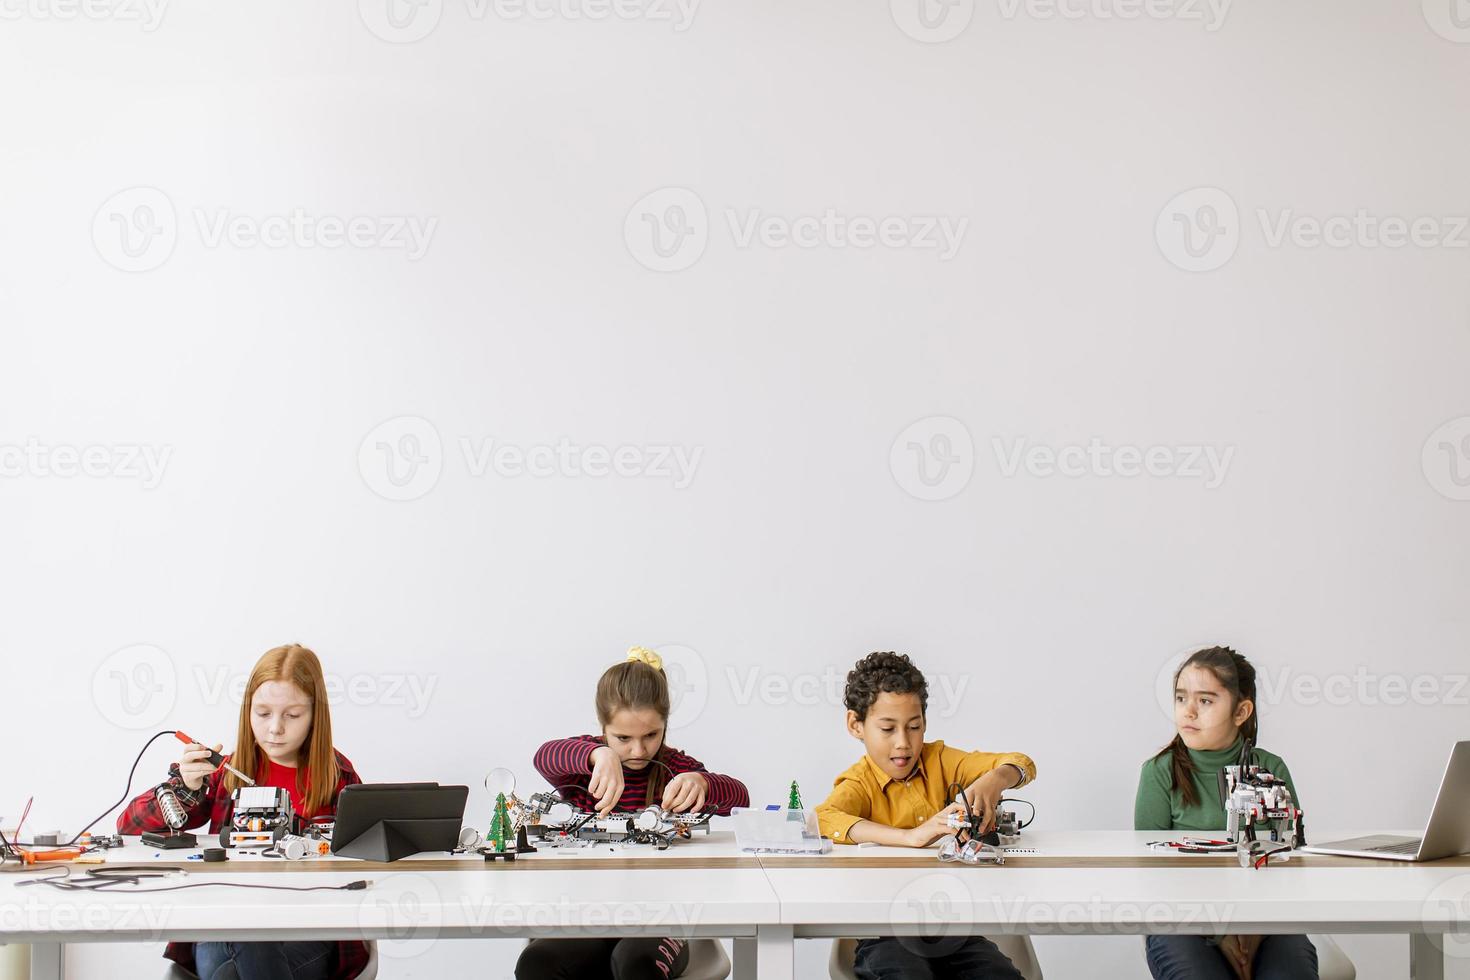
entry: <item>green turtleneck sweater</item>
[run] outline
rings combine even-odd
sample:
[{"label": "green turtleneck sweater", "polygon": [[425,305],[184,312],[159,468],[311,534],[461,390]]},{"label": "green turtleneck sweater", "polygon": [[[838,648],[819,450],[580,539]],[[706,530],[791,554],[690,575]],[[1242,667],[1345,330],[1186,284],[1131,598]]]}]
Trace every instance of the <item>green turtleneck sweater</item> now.
[{"label": "green turtleneck sweater", "polygon": [[[1226,749],[1210,751],[1188,750],[1195,767],[1193,778],[1199,797],[1199,803],[1188,807],[1184,805],[1181,793],[1172,787],[1172,761],[1170,752],[1151,759],[1142,766],[1136,799],[1134,824],[1136,830],[1179,830],[1195,832],[1224,831],[1226,822],[1217,776],[1222,767],[1238,762],[1243,740],[1238,738],[1235,744]],[[1257,748],[1254,752],[1255,761],[1286,783],[1298,808],[1301,802],[1289,771],[1278,756]]]}]

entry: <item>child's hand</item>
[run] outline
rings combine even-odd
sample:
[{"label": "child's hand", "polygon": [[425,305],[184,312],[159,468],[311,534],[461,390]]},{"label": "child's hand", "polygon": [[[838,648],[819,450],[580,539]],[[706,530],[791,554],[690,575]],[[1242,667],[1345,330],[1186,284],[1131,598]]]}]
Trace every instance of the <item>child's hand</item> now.
[{"label": "child's hand", "polygon": [[921,848],[930,846],[934,841],[954,831],[946,823],[948,815],[963,813],[963,806],[958,803],[953,803],[932,816],[923,823],[909,831],[908,846]]},{"label": "child's hand", "polygon": [[601,816],[608,814],[616,807],[622,796],[624,787],[624,780],[621,763],[613,749],[606,746],[598,746],[591,755],[592,771],[588,787],[589,794],[597,799],[596,812]]},{"label": "child's hand", "polygon": [[988,833],[996,828],[996,813],[998,805],[1005,790],[1010,788],[1011,784],[1007,773],[999,768],[983,775],[966,788],[965,795],[973,814],[983,817],[981,833]]},{"label": "child's hand", "polygon": [[1263,938],[1258,935],[1229,935],[1221,940],[1219,947],[1236,976],[1240,980],[1252,980],[1254,960]]},{"label": "child's hand", "polygon": [[662,800],[662,808],[676,813],[680,813],[700,810],[704,807],[708,790],[708,783],[704,775],[694,772],[686,772],[672,778],[665,789]]},{"label": "child's hand", "polygon": [[212,752],[222,751],[222,744],[215,745],[212,750],[194,742],[186,747],[178,763],[180,775],[186,787],[191,791],[198,791],[210,775],[218,768],[208,761]]}]

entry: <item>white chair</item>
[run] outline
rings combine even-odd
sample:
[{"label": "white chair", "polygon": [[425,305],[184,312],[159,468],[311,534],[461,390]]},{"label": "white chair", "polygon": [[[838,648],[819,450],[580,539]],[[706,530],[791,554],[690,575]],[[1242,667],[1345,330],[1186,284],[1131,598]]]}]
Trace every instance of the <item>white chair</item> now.
[{"label": "white chair", "polygon": [[689,942],[690,959],[687,968],[680,976],[680,980],[727,980],[731,971],[731,964],[721,942],[715,939],[694,939]]},{"label": "white chair", "polygon": [[[1043,975],[1029,936],[1001,935],[988,937],[1011,961],[1026,980],[1043,980]],[[854,968],[857,939],[837,939],[833,941],[829,964],[829,974],[832,980],[857,980]]]},{"label": "white chair", "polygon": [[1330,936],[1320,935],[1309,935],[1309,939],[1317,949],[1319,964],[1319,980],[1356,980],[1356,970],[1354,964]]},{"label": "white chair", "polygon": [[[377,942],[370,940],[366,942],[369,955],[368,961],[363,970],[358,976],[358,980],[375,980],[378,972],[378,964],[379,960]],[[164,980],[199,980],[196,974],[175,963],[170,963],[164,975]]]}]

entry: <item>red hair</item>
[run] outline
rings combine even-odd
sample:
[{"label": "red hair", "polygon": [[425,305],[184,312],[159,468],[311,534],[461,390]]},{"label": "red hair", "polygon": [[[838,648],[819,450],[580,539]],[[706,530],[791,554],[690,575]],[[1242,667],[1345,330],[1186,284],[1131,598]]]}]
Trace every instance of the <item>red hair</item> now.
[{"label": "red hair", "polygon": [[[334,752],[325,678],[319,659],[313,651],[296,643],[274,648],[263,655],[252,670],[244,693],[232,765],[254,780],[263,768],[263,754],[255,738],[250,717],[254,694],[262,684],[274,681],[292,684],[310,699],[312,720],[308,735],[299,752],[297,768],[297,790],[295,800],[303,814],[312,816],[330,808],[341,777]],[[230,794],[244,783],[226,770],[223,786]]]}]

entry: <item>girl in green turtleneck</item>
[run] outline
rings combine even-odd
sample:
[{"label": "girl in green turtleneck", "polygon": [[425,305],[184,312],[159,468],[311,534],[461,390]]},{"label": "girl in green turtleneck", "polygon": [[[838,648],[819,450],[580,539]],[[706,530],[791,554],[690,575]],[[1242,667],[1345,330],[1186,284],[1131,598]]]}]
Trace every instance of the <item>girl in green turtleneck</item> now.
[{"label": "girl in green turtleneck", "polygon": [[[1244,741],[1255,744],[1258,728],[1255,710],[1257,672],[1247,659],[1227,647],[1214,647],[1191,654],[1175,674],[1174,712],[1177,734],[1170,744],[1143,765],[1135,805],[1135,830],[1217,832],[1225,830],[1225,815],[1218,782],[1219,770],[1238,761]],[[1178,935],[1154,935],[1146,938],[1147,959],[1154,980],[1318,980],[1317,953],[1307,936],[1227,936],[1220,938]],[[1273,754],[1255,748],[1254,761],[1285,781],[1297,805],[1300,801],[1285,762]]]}]

